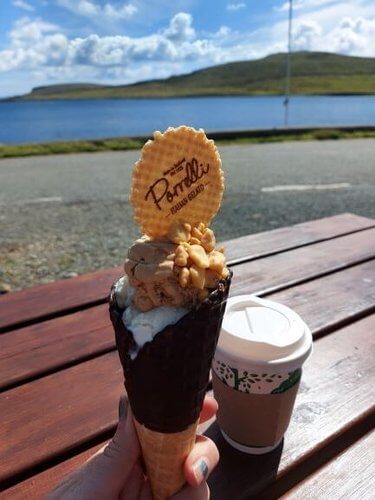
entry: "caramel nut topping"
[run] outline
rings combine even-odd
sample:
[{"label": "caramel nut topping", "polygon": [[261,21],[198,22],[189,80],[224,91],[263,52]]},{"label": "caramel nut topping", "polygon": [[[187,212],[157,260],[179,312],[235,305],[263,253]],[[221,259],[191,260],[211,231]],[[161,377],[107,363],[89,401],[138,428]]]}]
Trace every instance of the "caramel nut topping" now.
[{"label": "caramel nut topping", "polygon": [[199,222],[198,229],[201,233],[205,233],[204,232],[206,228],[205,224],[202,221],[200,224]]},{"label": "caramel nut topping", "polygon": [[212,251],[209,256],[209,268],[213,270],[218,272],[221,276],[221,274],[225,266],[225,256],[220,252],[216,251]]},{"label": "caramel nut topping", "polygon": [[201,239],[201,243],[204,248],[207,252],[210,252],[214,250],[216,243],[216,241],[214,233],[211,229],[207,228],[203,234]]},{"label": "caramel nut topping", "polygon": [[204,269],[209,267],[209,258],[205,251],[203,247],[199,245],[191,245],[189,252],[189,255],[194,264],[198,267]]},{"label": "caramel nut topping", "polygon": [[201,243],[201,242],[198,238],[194,237],[191,237],[190,241],[189,242],[192,246],[193,244],[196,245],[200,245]]},{"label": "caramel nut topping", "polygon": [[190,279],[193,286],[201,290],[203,290],[205,283],[205,269],[193,265],[189,270],[190,274]]},{"label": "caramel nut topping", "polygon": [[176,265],[180,267],[183,267],[187,266],[189,255],[186,249],[181,245],[179,245],[176,250],[175,257],[174,261]]},{"label": "caramel nut topping", "polygon": [[182,288],[186,288],[188,286],[190,277],[190,273],[188,268],[187,267],[183,267],[185,268],[182,268],[180,273],[179,276],[179,282]]},{"label": "caramel nut topping", "polygon": [[187,223],[182,222],[178,221],[180,222],[173,223],[170,227],[168,232],[168,236],[169,240],[176,244],[180,244],[182,242],[187,242],[190,240],[191,236],[191,225]]},{"label": "caramel nut topping", "polygon": [[221,277],[224,279],[226,279],[228,277],[230,273],[228,268],[227,267],[223,267],[225,268],[223,269]]},{"label": "caramel nut topping", "polygon": [[191,236],[199,240],[201,240],[203,234],[197,227],[193,227],[191,232]]}]

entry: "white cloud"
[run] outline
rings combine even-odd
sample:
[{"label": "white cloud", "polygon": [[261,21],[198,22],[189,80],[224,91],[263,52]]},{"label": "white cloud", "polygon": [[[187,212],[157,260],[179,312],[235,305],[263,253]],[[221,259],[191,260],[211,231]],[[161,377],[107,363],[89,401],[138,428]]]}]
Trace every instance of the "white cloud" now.
[{"label": "white cloud", "polygon": [[57,0],[58,5],[67,9],[75,14],[95,20],[103,22],[104,18],[111,20],[129,19],[138,11],[137,7],[131,3],[125,4],[121,6],[116,6],[110,3],[106,3],[102,6],[90,0]]},{"label": "white cloud", "polygon": [[17,68],[35,68],[59,64],[63,64],[67,66],[86,66],[109,67],[124,66],[137,63],[198,61],[207,58],[207,62],[214,59],[216,49],[212,42],[206,39],[194,40],[195,32],[192,26],[192,17],[185,13],[180,13],[172,18],[167,28],[158,33],[143,37],[113,36],[101,36],[94,34],[81,38],[68,39],[57,26],[39,19],[33,20],[25,17],[17,21],[9,35],[11,43],[8,49],[0,52],[0,71],[7,71]]},{"label": "white cloud", "polygon": [[35,10],[34,7],[25,1],[23,0],[12,0],[12,5],[15,7],[17,7],[27,11],[31,12]]},{"label": "white cloud", "polygon": [[[15,22],[9,36],[9,46],[0,52],[0,73],[17,71],[28,75],[27,82],[31,83],[30,76],[34,85],[40,85],[55,81],[87,81],[128,83],[140,80],[166,77],[170,75],[189,71],[215,64],[230,61],[251,59],[286,50],[286,22],[280,22],[246,34],[231,30],[223,25],[217,32],[201,34],[195,30],[192,17],[189,13],[180,12],[173,17],[165,28],[147,36],[133,37],[123,35],[113,36],[101,36],[94,34],[84,37],[69,39],[59,26],[37,18],[24,17]],[[305,16],[296,18],[293,33],[293,50],[316,50],[336,52],[354,55],[375,56],[375,18],[368,18],[361,16],[343,16],[334,23],[319,22],[319,18]]]},{"label": "white cloud", "polygon": [[231,11],[236,11],[240,10],[244,8],[246,8],[246,4],[241,2],[242,3],[230,3],[226,5],[226,10]]},{"label": "white cloud", "polygon": [[294,30],[293,39],[293,50],[310,50],[335,52],[350,55],[354,55],[375,57],[375,18],[371,19],[367,19],[360,17],[356,18],[346,17],[341,20],[332,30],[324,30],[322,26],[315,21],[306,21],[298,23]]},{"label": "white cloud", "polygon": [[292,46],[294,51],[303,50],[311,50],[317,40],[319,40],[322,34],[322,29],[319,24],[313,21],[307,21],[299,24],[295,29],[293,35],[293,42]]},{"label": "white cloud", "polygon": [[164,36],[169,39],[176,42],[180,42],[192,39],[195,37],[195,31],[192,25],[193,21],[191,14],[183,12],[180,12],[174,16],[171,20],[168,28],[163,31]]},{"label": "white cloud", "polygon": [[16,21],[13,28],[9,34],[12,46],[26,46],[41,40],[49,33],[57,32],[60,28],[56,25],[37,18],[37,19],[32,20],[28,17],[23,17]]}]

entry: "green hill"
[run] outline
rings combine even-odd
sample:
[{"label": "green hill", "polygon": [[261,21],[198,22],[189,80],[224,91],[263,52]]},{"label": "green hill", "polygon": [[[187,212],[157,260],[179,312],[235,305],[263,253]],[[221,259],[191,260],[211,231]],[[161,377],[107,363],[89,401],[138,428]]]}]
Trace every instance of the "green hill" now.
[{"label": "green hill", "polygon": [[[148,97],[198,96],[219,95],[276,95],[284,93],[285,77],[285,54],[279,53],[257,60],[228,63],[165,79],[148,81],[129,85],[113,86],[89,84],[77,84],[55,85],[35,88],[28,94],[11,99],[13,100],[72,99]],[[291,63],[292,74],[291,94],[375,94],[375,58],[364,58],[317,52],[297,52],[292,54]]]}]

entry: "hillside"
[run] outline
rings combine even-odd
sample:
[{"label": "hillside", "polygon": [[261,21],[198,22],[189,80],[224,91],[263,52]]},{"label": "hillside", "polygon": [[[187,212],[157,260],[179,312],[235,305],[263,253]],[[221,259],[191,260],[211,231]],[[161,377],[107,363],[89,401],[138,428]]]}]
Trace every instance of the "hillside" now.
[{"label": "hillside", "polygon": [[[35,88],[29,94],[12,98],[14,100],[77,99],[143,97],[158,97],[224,95],[273,95],[283,94],[285,82],[285,54],[274,54],[258,60],[228,63],[199,70],[189,74],[174,76],[166,79],[141,82],[129,85],[112,86],[89,84],[62,84]],[[316,52],[297,52],[292,54],[292,69],[291,94],[375,94],[375,58],[363,58]]]}]

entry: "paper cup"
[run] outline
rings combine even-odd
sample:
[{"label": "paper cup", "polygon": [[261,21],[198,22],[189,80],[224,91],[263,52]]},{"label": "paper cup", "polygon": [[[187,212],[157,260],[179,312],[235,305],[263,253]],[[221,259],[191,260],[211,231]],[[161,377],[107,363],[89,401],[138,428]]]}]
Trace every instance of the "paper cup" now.
[{"label": "paper cup", "polygon": [[268,453],[279,445],[289,424],[302,373],[302,366],[312,351],[312,336],[308,327],[294,311],[280,304],[249,295],[231,297],[227,302],[227,306],[213,363],[213,384],[214,394],[219,404],[217,419],[224,437],[232,446],[241,451],[254,454]]}]

